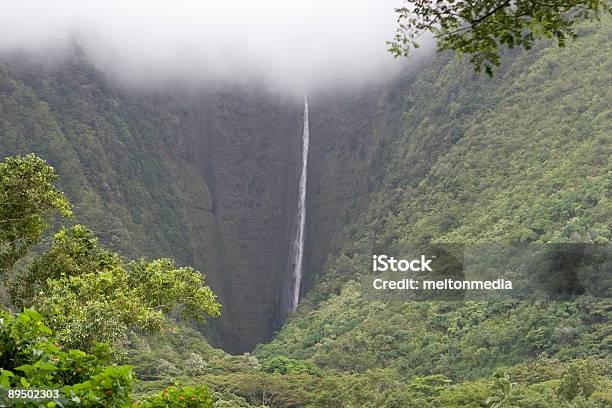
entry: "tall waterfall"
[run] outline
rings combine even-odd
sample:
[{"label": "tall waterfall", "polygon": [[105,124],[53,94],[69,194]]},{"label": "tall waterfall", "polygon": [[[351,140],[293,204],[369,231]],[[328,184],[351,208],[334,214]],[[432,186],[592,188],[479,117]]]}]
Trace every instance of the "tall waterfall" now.
[{"label": "tall waterfall", "polygon": [[291,273],[287,290],[284,308],[288,309],[282,313],[295,310],[298,305],[302,275],[302,269],[304,246],[304,236],[306,213],[307,170],[309,145],[309,108],[307,99],[305,96],[304,103],[302,146],[302,165],[298,188],[297,219],[297,224],[289,253],[288,272]]}]

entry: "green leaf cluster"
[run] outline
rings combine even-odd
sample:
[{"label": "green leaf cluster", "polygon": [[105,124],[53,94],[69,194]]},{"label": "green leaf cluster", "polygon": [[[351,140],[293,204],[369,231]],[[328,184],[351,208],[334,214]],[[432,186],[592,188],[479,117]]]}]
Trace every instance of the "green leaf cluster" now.
[{"label": "green leaf cluster", "polygon": [[477,73],[483,68],[487,74],[492,75],[493,68],[501,65],[500,53],[504,46],[510,49],[521,47],[527,50],[532,48],[537,39],[554,38],[560,47],[564,47],[568,38],[575,38],[577,34],[575,27],[577,21],[586,18],[593,18],[609,12],[609,3],[605,0],[521,0],[515,1],[505,0],[447,1],[417,0],[406,1],[404,6],[396,9],[398,16],[398,29],[393,41],[388,42],[390,52],[396,56],[407,55],[410,49],[420,47],[416,39],[423,34],[434,34],[438,50],[452,50],[462,54],[467,54]]},{"label": "green leaf cluster", "polygon": [[56,171],[43,160],[32,154],[24,156],[10,157],[0,164],[0,276],[13,266],[17,260],[24,256],[31,247],[39,241],[56,212],[66,217],[71,215],[70,205],[65,195],[54,186],[57,179]]},{"label": "green leaf cluster", "polygon": [[181,388],[173,387],[167,387],[159,394],[148,398],[141,402],[135,404],[135,407],[144,408],[163,408],[167,407],[204,408],[214,408],[213,399],[211,394],[206,386],[196,386],[194,387],[186,386]]},{"label": "green leaf cluster", "polygon": [[[44,402],[43,406],[52,406],[123,407],[129,404],[134,375],[130,366],[105,366],[109,356],[104,347],[100,346],[90,354],[79,350],[65,350],[58,346],[56,339],[52,337],[52,331],[44,324],[42,316],[33,310],[26,309],[17,315],[0,311],[0,386],[5,390],[9,388],[31,388],[60,389],[60,399]],[[21,406],[39,406],[35,401],[23,402]]]},{"label": "green leaf cluster", "polygon": [[202,275],[188,267],[177,267],[171,259],[161,259],[148,262],[143,259],[126,263],[115,253],[101,247],[91,231],[82,226],[78,225],[57,233],[51,248],[34,261],[31,267],[12,281],[9,290],[16,305],[34,307],[41,312],[62,343],[70,347],[86,350],[98,342],[116,343],[124,338],[129,329],[159,330],[165,319],[166,314],[177,308],[184,317],[203,321],[205,316],[218,316],[220,307],[209,287],[205,286]]}]

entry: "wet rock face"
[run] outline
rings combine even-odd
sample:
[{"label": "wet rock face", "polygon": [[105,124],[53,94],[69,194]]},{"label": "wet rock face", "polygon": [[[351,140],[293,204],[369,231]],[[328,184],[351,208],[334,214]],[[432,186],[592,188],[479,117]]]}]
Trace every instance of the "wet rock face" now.
[{"label": "wet rock face", "polygon": [[[194,128],[193,138],[198,157],[194,159],[201,171],[201,175],[211,192],[214,223],[209,232],[212,236],[213,250],[219,255],[214,259],[208,256],[211,251],[202,251],[196,262],[202,264],[213,286],[217,288],[223,305],[223,315],[216,327],[224,347],[230,351],[239,352],[250,350],[257,342],[266,341],[277,328],[276,300],[285,269],[297,187],[300,125],[298,105],[264,94],[254,95],[234,91],[211,97],[203,102],[203,126]],[[192,116],[197,119],[198,112]]]}]

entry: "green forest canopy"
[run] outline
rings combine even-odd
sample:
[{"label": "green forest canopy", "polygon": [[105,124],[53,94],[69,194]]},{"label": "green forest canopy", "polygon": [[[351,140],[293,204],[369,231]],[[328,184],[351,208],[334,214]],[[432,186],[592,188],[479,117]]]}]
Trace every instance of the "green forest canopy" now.
[{"label": "green forest canopy", "polygon": [[[57,176],[52,168],[34,154],[10,157],[0,164],[0,249],[3,282],[8,282],[11,301],[4,304],[0,317],[0,385],[4,393],[0,397],[9,398],[9,389],[37,387],[60,389],[61,393],[43,406],[53,406],[61,401],[66,406],[89,406],[122,407],[129,405],[134,375],[130,366],[115,366],[118,348],[130,329],[159,330],[169,312],[178,309],[183,316],[200,320],[207,316],[218,316],[220,306],[210,288],[204,285],[203,276],[190,268],[177,268],[169,258],[149,262],[143,259],[126,264],[120,256],[99,246],[98,241],[88,229],[79,225],[62,229],[56,234],[51,248],[35,258],[28,267],[10,270],[39,240],[55,216],[71,216],[68,200],[56,187]],[[207,388],[197,388],[170,389],[139,404],[145,407],[180,406],[182,401],[188,401],[191,406],[213,406]],[[35,401],[25,401],[23,406],[39,406]],[[21,313],[11,312],[16,307]]]}]

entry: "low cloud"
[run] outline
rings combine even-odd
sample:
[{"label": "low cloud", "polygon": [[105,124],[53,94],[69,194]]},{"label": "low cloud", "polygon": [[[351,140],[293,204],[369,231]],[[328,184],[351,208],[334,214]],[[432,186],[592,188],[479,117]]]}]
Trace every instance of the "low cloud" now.
[{"label": "low cloud", "polygon": [[70,49],[72,44],[78,44],[99,68],[117,79],[141,86],[170,81],[196,81],[202,84],[223,81],[237,82],[259,80],[275,88],[298,93],[318,88],[350,85],[392,77],[400,68],[401,62],[389,55],[385,42],[393,37],[396,25],[395,7],[402,3],[398,0],[258,0],[231,1],[183,0],[66,0],[46,1],[20,0],[11,2],[5,1],[0,7],[0,52],[25,51],[45,54]]}]

